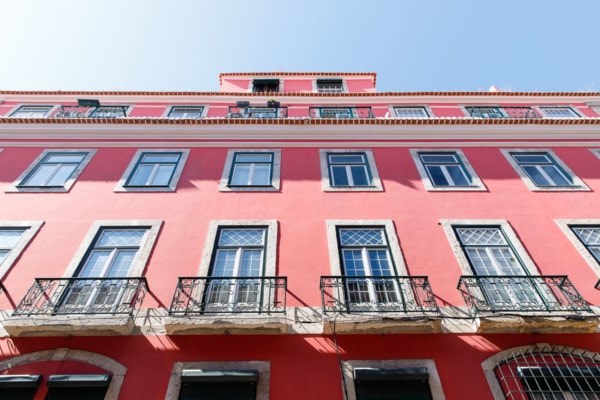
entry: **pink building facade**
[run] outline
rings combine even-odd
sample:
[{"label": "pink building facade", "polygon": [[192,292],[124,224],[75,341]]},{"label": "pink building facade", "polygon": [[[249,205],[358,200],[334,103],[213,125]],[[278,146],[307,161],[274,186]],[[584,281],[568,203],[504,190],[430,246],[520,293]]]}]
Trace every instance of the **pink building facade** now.
[{"label": "pink building facade", "polygon": [[220,92],[0,92],[0,398],[7,399],[385,399],[600,399],[600,292],[595,288],[600,272],[600,93],[447,92],[377,92],[375,73],[225,73],[220,75]]}]

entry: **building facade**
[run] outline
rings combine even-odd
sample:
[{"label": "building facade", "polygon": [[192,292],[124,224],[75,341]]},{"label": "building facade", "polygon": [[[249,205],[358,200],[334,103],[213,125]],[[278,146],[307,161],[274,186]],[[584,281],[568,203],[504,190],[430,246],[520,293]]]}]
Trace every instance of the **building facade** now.
[{"label": "building facade", "polygon": [[377,93],[374,73],[223,73],[219,92],[0,92],[0,398],[5,399],[434,399],[600,399],[600,292],[595,288],[600,272],[600,93],[476,92]]}]

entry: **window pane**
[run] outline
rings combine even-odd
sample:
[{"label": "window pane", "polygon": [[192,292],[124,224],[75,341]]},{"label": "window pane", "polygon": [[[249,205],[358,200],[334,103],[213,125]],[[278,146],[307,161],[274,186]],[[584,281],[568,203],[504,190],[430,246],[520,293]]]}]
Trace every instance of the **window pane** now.
[{"label": "window pane", "polygon": [[170,154],[166,153],[164,154],[156,153],[151,154],[145,154],[142,158],[142,162],[149,163],[175,163],[179,160],[180,154]]},{"label": "window pane", "polygon": [[368,250],[369,264],[370,262],[371,272],[373,276],[391,276],[392,272],[390,264],[387,250],[373,250]]},{"label": "window pane", "polygon": [[507,243],[499,228],[467,228],[457,228],[456,230],[462,243],[466,245],[507,245]]},{"label": "window pane", "polygon": [[137,250],[119,250],[114,257],[113,261],[109,269],[105,274],[106,277],[124,277],[128,276],[130,268],[137,252]]},{"label": "window pane", "polygon": [[259,153],[255,154],[237,154],[236,157],[236,162],[258,162],[263,163],[270,162],[271,160],[271,154],[264,154]]},{"label": "window pane", "polygon": [[110,256],[111,252],[110,250],[93,250],[88,257],[84,266],[81,270],[76,276],[83,278],[90,277],[101,277],[105,269],[107,263]]},{"label": "window pane", "polygon": [[151,185],[156,186],[168,186],[175,166],[173,165],[162,165],[158,167],[158,170],[151,183]]},{"label": "window pane", "polygon": [[58,169],[55,174],[46,184],[48,186],[63,186],[67,181],[76,168],[76,165],[61,165]]},{"label": "window pane", "polygon": [[352,175],[353,179],[354,186],[366,186],[370,185],[370,184],[366,169],[364,166],[351,166]]},{"label": "window pane", "polygon": [[340,241],[343,246],[376,246],[387,245],[387,243],[382,229],[340,229]]},{"label": "window pane", "polygon": [[344,263],[345,275],[350,276],[362,276],[366,275],[361,250],[343,250]]},{"label": "window pane", "polygon": [[535,185],[542,186],[550,186],[551,184],[536,166],[523,166],[523,168],[527,174],[531,179],[534,183]]},{"label": "window pane", "polygon": [[25,183],[28,186],[43,186],[47,185],[47,182],[56,169],[56,166],[46,165],[40,165]]},{"label": "window pane", "polygon": [[264,237],[265,229],[225,229],[221,231],[219,243],[220,246],[262,246],[264,242]]},{"label": "window pane", "polygon": [[242,255],[241,264],[238,276],[244,277],[251,276],[259,276],[262,269],[262,250],[243,250]]},{"label": "window pane", "polygon": [[9,251],[10,250],[0,250],[0,264],[2,263]]},{"label": "window pane", "polygon": [[237,250],[218,250],[217,253],[216,258],[211,276],[215,277],[232,276],[234,275],[234,269]]},{"label": "window pane", "polygon": [[364,156],[360,154],[350,154],[348,155],[330,155],[329,158],[331,163],[354,164],[363,164],[365,163]]},{"label": "window pane", "polygon": [[231,185],[248,185],[250,180],[250,165],[235,165],[234,167],[233,174],[231,180]]},{"label": "window pane", "polygon": [[549,159],[547,155],[537,154],[513,154],[513,158],[519,163],[526,163],[545,164],[553,162],[551,161],[553,160]]},{"label": "window pane", "polygon": [[333,176],[333,185],[338,186],[349,186],[349,182],[345,166],[332,166],[331,168]]},{"label": "window pane", "polygon": [[434,185],[439,186],[449,186],[449,182],[448,181],[444,175],[441,166],[434,166],[428,165],[427,167],[427,171],[428,171],[432,181]]},{"label": "window pane", "polygon": [[254,169],[254,173],[252,181],[253,186],[254,185],[268,185],[270,182],[270,166],[266,165],[256,165]]},{"label": "window pane", "polygon": [[53,154],[49,156],[43,161],[46,163],[77,163],[81,162],[84,158],[86,154]]},{"label": "window pane", "polygon": [[0,249],[12,249],[16,245],[24,231],[25,230],[16,230],[18,229],[12,230],[0,230]]},{"label": "window pane", "polygon": [[465,175],[461,167],[456,165],[457,166],[447,166],[446,169],[448,173],[451,177],[453,181],[453,184],[459,186],[467,186],[471,183],[469,181]]},{"label": "window pane", "polygon": [[144,186],[148,184],[148,181],[155,165],[138,165],[134,173],[134,174],[130,180],[129,185],[138,186]]},{"label": "window pane", "polygon": [[540,166],[541,169],[550,177],[553,182],[554,185],[561,186],[567,186],[571,185],[571,182],[567,180],[563,174],[559,171],[557,167],[553,166]]},{"label": "window pane", "polygon": [[455,156],[448,154],[421,154],[420,156],[423,161],[423,162],[430,163],[453,164],[457,163]]},{"label": "window pane", "polygon": [[140,246],[143,237],[146,231],[145,229],[135,230],[108,230],[104,229],[96,246],[97,247],[136,247]]}]

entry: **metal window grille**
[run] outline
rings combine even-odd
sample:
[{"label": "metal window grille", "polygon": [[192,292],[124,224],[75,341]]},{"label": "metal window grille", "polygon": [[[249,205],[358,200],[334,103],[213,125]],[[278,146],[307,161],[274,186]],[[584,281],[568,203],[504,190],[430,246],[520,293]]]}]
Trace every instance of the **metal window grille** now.
[{"label": "metal window grille", "polygon": [[543,107],[541,109],[547,117],[554,118],[579,118],[579,116],[572,108],[568,107]]},{"label": "metal window grille", "polygon": [[494,369],[494,373],[507,400],[600,400],[600,354],[577,349],[555,346],[544,345],[513,353],[497,363]]}]

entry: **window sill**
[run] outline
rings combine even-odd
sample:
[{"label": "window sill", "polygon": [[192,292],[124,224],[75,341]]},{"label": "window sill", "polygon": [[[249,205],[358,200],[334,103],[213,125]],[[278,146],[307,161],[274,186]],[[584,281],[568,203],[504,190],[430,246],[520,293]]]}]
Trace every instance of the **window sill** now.
[{"label": "window sill", "polygon": [[129,335],[133,333],[134,323],[132,316],[126,315],[86,314],[87,315],[75,314],[66,314],[64,315],[33,315],[29,316],[21,315],[8,317],[3,323],[6,332],[12,337],[47,336],[69,336],[73,335],[84,336],[100,336]]}]

